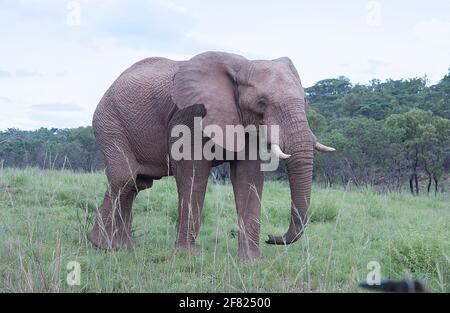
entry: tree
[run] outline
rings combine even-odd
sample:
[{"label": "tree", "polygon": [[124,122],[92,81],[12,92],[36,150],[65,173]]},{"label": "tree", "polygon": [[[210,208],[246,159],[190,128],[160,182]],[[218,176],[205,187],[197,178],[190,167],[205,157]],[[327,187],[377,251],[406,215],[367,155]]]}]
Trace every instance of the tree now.
[{"label": "tree", "polygon": [[435,85],[430,87],[427,95],[426,100],[423,105],[423,109],[431,111],[435,114],[447,119],[450,119],[450,67],[449,72],[439,83]]},{"label": "tree", "polygon": [[423,165],[429,176],[430,181],[432,173],[436,173],[436,177],[440,178],[439,172],[443,166],[444,154],[449,146],[449,120],[437,116],[433,116],[432,112],[418,109],[414,109],[402,114],[394,114],[388,117],[385,124],[391,143],[399,145],[404,156],[408,162],[408,166],[410,170],[410,189],[411,193],[419,194],[418,175],[420,165]]},{"label": "tree", "polygon": [[58,169],[70,167],[75,170],[91,171],[97,169],[101,169],[103,166],[100,154],[96,146],[91,127],[80,127],[73,129],[58,129],[54,128],[50,129],[43,128],[33,131],[23,131],[15,129],[9,129],[4,132],[0,132],[0,159],[4,161],[5,166],[17,167],[36,166],[45,169]]},{"label": "tree", "polygon": [[435,195],[438,190],[438,183],[444,172],[444,165],[445,157],[449,148],[450,120],[437,116],[433,116],[428,124],[419,126],[421,127],[422,136],[421,141],[425,143],[421,146],[422,150],[420,156],[424,169],[428,176],[427,194],[429,194],[432,181],[433,178],[435,185]]},{"label": "tree", "polygon": [[383,170],[386,166],[385,156],[389,154],[386,150],[390,148],[386,143],[386,138],[382,122],[363,117],[351,118],[347,117],[338,119],[332,122],[327,130],[323,132],[320,140],[336,147],[338,153],[323,155],[317,154],[317,170],[323,172],[329,184],[336,179],[336,173],[339,177],[339,180],[345,184],[351,182],[357,185],[376,184],[379,178],[384,176]]},{"label": "tree", "polygon": [[326,119],[324,116],[313,109],[310,108],[308,112],[307,113],[307,117],[309,125],[312,131],[316,136],[323,132],[325,129],[327,125]]},{"label": "tree", "polygon": [[314,86],[304,89],[309,102],[315,104],[317,111],[327,117],[331,117],[335,118],[341,116],[340,110],[336,110],[335,101],[344,95],[350,92],[352,87],[349,79],[342,76],[336,79],[327,79],[317,82]]}]

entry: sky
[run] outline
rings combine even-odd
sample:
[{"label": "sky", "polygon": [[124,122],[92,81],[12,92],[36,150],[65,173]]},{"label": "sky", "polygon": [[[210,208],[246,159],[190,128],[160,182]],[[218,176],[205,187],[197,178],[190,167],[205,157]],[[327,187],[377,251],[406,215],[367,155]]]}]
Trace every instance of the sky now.
[{"label": "sky", "polygon": [[64,128],[90,125],[94,110],[106,90],[120,73],[138,60],[153,56],[161,56],[183,61],[199,53],[212,50],[238,53],[250,59],[271,59],[287,56],[293,61],[301,77],[304,88],[310,86],[322,79],[346,76],[354,83],[367,83],[372,79],[403,79],[427,76],[431,84],[437,83],[450,69],[450,0],[414,1],[373,1],[357,0],[339,1],[325,0],[309,1],[231,0],[225,1],[187,0],[183,1],[171,0],[71,0],[0,0],[0,131],[8,128],[33,129],[41,127],[53,127]]}]

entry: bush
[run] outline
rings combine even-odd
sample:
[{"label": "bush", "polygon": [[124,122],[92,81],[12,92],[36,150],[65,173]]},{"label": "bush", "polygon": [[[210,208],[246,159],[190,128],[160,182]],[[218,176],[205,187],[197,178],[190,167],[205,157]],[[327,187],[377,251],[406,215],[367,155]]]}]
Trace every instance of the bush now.
[{"label": "bush", "polygon": [[390,247],[390,255],[393,269],[396,269],[395,273],[401,273],[406,271],[417,276],[422,276],[427,277],[436,275],[439,265],[446,262],[442,248],[436,238],[425,238],[416,234],[409,234],[393,241]]},{"label": "bush", "polygon": [[310,216],[309,221],[314,223],[315,222],[330,222],[335,221],[339,211],[339,207],[338,202],[330,197],[326,197],[315,199],[311,201],[310,212]]}]

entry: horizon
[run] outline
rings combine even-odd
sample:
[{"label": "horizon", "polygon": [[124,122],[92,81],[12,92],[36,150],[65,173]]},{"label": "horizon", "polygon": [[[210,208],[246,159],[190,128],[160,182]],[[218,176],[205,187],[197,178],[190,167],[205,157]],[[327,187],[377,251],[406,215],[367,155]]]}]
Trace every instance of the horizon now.
[{"label": "horizon", "polygon": [[[58,130],[73,129],[84,127],[92,127],[92,123],[89,124],[69,126],[70,127],[62,126],[64,127],[48,126],[37,126],[33,128],[18,128],[16,127],[0,128],[0,132],[4,132],[13,129],[21,131],[37,131],[41,129],[45,129],[50,130],[54,129]],[[366,83],[354,83],[349,80],[350,85],[353,87],[358,86],[356,85],[370,86],[372,80],[376,80],[376,77],[370,81]],[[318,83],[325,80],[332,79],[348,78],[344,76],[325,78],[316,82],[313,85],[309,86],[312,87]],[[426,79],[426,77],[412,77],[408,78],[402,78],[398,80],[406,81],[412,79]],[[433,84],[426,80],[426,85],[428,88],[440,82],[440,80]],[[385,83],[393,79],[389,78],[384,79],[381,83]],[[450,75],[450,69],[449,67],[447,75]],[[397,81],[396,79],[392,81]]]},{"label": "horizon", "polygon": [[[110,1],[101,0],[94,3],[85,0],[71,1],[35,0],[0,4],[0,33],[3,40],[0,63],[0,130],[13,128],[32,131],[41,127],[62,129],[90,125],[93,112],[105,91],[121,72],[144,57],[160,56],[182,61],[204,51],[217,50],[240,54],[250,59],[270,59],[287,56],[293,60],[306,89],[321,80],[346,76],[353,85],[368,84],[373,79],[384,81],[427,77],[430,86],[438,83],[448,72],[450,65],[450,0],[438,0],[432,7],[423,2],[349,1],[344,4],[327,1],[308,3],[303,1],[267,2],[262,5],[254,1],[236,4],[232,1],[224,3],[212,3],[152,0]],[[228,22],[231,15],[234,22]]]}]

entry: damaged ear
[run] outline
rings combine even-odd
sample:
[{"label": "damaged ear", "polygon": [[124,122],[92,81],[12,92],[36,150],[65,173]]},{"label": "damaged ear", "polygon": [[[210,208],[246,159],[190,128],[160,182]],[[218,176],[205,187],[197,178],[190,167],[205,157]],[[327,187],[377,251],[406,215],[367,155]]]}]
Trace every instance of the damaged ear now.
[{"label": "damaged ear", "polygon": [[[181,109],[191,106],[197,103],[203,103],[206,112],[202,122],[204,134],[211,138],[212,133],[208,133],[207,125],[214,125],[222,129],[222,133],[226,136],[228,130],[227,125],[241,125],[240,117],[237,109],[236,96],[237,91],[236,72],[247,60],[239,56],[231,54],[226,54],[218,52],[208,52],[197,56],[188,61],[183,62],[179,65],[179,69],[174,78],[174,83],[172,91],[172,98],[177,106]],[[236,151],[236,147],[225,140],[218,142],[212,137],[213,141],[227,150]]]},{"label": "damaged ear", "polygon": [[291,59],[287,57],[283,57],[276,59],[275,59],[271,61],[280,62],[288,65],[292,72],[299,80],[301,83],[301,80],[297,70],[296,69]]}]

